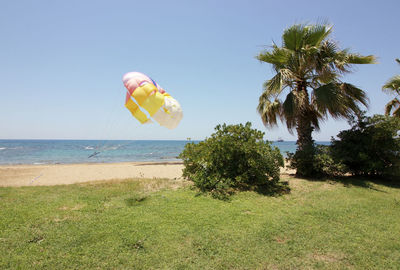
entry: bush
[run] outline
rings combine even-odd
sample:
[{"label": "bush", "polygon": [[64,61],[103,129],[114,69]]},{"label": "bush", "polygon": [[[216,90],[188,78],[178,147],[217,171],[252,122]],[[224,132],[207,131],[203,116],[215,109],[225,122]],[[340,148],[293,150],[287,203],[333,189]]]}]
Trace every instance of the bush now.
[{"label": "bush", "polygon": [[296,169],[296,175],[301,177],[302,176],[316,176],[316,173],[314,169],[316,151],[316,147],[314,143],[313,143],[301,151],[297,150],[296,151],[295,153],[291,153],[287,152],[287,160],[290,164],[289,167],[293,169]]},{"label": "bush", "polygon": [[400,168],[400,139],[398,133],[400,129],[400,119],[388,116],[378,115],[371,117],[362,116],[356,121],[352,119],[351,123],[353,126],[350,130],[341,131],[338,135],[338,140],[332,139],[331,149],[333,157],[335,161],[343,163],[351,174],[356,175],[387,176],[399,176]]},{"label": "bush", "polygon": [[[319,178],[329,176],[338,176],[342,175],[346,173],[347,169],[345,165],[333,159],[331,151],[331,147],[327,145],[315,145],[315,143],[309,151],[313,151],[313,159],[310,166],[307,168],[300,168],[307,172],[306,176],[307,175],[311,175],[312,177]],[[299,170],[298,160],[304,157],[298,151],[295,153],[287,153],[287,159],[290,163],[290,168]]]},{"label": "bush", "polygon": [[344,175],[347,171],[347,169],[345,165],[338,161],[333,159],[331,151],[331,147],[327,145],[317,145],[316,148],[316,153],[314,157],[314,161],[313,166],[316,177],[335,176],[339,176]]},{"label": "bush", "polygon": [[179,157],[183,160],[184,164],[183,176],[194,182],[195,186],[204,192],[211,192],[214,197],[223,197],[237,190],[247,190],[259,187],[275,188],[279,181],[280,177],[280,167],[284,166],[283,158],[278,148],[272,148],[270,143],[263,140],[264,133],[252,128],[249,122],[244,125],[227,125],[225,124],[216,126],[215,131],[211,136],[204,141],[197,143],[188,143]]}]

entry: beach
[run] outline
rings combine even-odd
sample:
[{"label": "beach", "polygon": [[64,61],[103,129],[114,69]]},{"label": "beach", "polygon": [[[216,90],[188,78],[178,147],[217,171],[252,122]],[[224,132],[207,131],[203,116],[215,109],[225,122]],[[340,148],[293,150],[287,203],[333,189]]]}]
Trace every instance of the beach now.
[{"label": "beach", "polygon": [[[46,186],[72,184],[95,181],[102,181],[135,178],[160,178],[175,179],[182,178],[182,170],[184,167],[182,162],[122,162],[118,163],[89,163],[67,164],[26,165],[0,165],[0,187],[12,186],[16,187],[21,186]],[[286,168],[281,168],[281,173],[285,174],[290,173],[294,172]]]},{"label": "beach", "polygon": [[44,186],[70,184],[94,181],[100,181],[117,179],[140,178],[162,178],[175,179],[181,177],[183,166],[181,162],[123,162],[119,163],[90,163],[68,164],[29,165],[4,165],[0,166],[0,186]]}]

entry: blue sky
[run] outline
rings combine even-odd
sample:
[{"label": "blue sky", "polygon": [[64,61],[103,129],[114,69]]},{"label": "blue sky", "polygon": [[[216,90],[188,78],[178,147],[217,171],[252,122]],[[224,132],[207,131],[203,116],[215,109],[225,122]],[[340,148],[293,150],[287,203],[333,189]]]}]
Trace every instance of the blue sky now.
[{"label": "blue sky", "polygon": [[[255,109],[262,90],[262,82],[273,76],[272,67],[255,59],[256,55],[274,41],[280,45],[283,30],[293,24],[326,20],[334,26],[332,38],[338,41],[340,46],[365,55],[373,54],[378,57],[379,64],[358,66],[353,74],[347,75],[345,79],[366,91],[370,99],[369,114],[383,113],[384,105],[392,98],[381,91],[381,86],[392,76],[400,73],[400,67],[393,59],[400,57],[399,45],[400,39],[398,18],[400,1],[203,1],[23,1],[0,1],[0,139],[187,139],[203,139],[211,134],[218,123],[234,124],[249,121],[257,128],[265,131],[267,139],[272,140],[282,137],[286,140],[296,140],[295,135],[290,135],[284,124],[272,129],[265,129]],[[177,129],[169,130],[158,125],[140,125],[124,106],[125,90],[121,80],[123,74],[130,71],[138,71],[148,74],[180,102],[185,115]],[[341,130],[349,128],[347,122],[329,120],[320,126],[322,131],[313,133],[315,140],[328,140]]]}]

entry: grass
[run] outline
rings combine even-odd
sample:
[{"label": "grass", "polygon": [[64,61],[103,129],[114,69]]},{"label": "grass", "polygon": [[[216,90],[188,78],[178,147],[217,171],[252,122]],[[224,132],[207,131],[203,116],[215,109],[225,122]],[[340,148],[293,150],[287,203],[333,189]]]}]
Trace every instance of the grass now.
[{"label": "grass", "polygon": [[351,181],[335,182],[329,181],[321,182],[290,178],[291,194],[275,197],[265,196],[252,192],[245,192],[234,195],[230,201],[222,201],[198,194],[183,182],[158,179],[120,181],[49,187],[0,188],[0,269],[316,269],[400,269],[400,189],[379,184]]}]

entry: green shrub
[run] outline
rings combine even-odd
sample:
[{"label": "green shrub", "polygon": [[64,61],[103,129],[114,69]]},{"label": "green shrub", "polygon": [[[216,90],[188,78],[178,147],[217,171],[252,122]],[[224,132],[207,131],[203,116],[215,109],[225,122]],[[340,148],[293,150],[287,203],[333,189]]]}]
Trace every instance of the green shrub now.
[{"label": "green shrub", "polygon": [[347,171],[347,169],[345,165],[340,162],[334,160],[332,156],[331,149],[331,147],[327,145],[317,145],[316,148],[316,153],[314,157],[314,164],[313,162],[314,171],[317,177],[332,176],[339,176],[344,175]]},{"label": "green shrub", "polygon": [[[308,176],[309,175],[313,177],[318,178],[329,176],[338,176],[346,174],[347,169],[345,165],[333,159],[331,151],[331,147],[327,145],[314,145],[308,150],[313,152],[313,159],[308,168],[301,168],[303,172],[306,171]],[[299,170],[298,160],[304,158],[298,150],[296,153],[287,153],[287,159],[290,164],[290,168]]]},{"label": "green shrub", "polygon": [[291,153],[287,152],[287,158],[286,158],[289,163],[289,167],[293,169],[296,169],[296,174],[299,176],[316,176],[316,173],[314,169],[314,165],[316,152],[316,147],[314,143],[310,145],[309,145],[302,150],[303,151],[296,150],[296,152],[295,153]]},{"label": "green shrub", "polygon": [[338,140],[332,139],[331,149],[333,157],[337,162],[343,163],[351,174],[356,175],[387,176],[399,176],[400,168],[400,139],[398,133],[400,129],[400,119],[388,116],[378,115],[371,117],[362,116],[356,121],[354,120],[350,123],[353,125],[351,129],[342,131],[338,134]]},{"label": "green shrub", "polygon": [[224,196],[238,190],[243,190],[254,189],[261,186],[273,189],[277,186],[280,178],[280,167],[284,166],[283,158],[278,148],[272,148],[270,143],[263,140],[264,133],[252,128],[249,122],[244,125],[227,125],[225,124],[216,126],[215,131],[211,136],[204,141],[197,143],[188,143],[179,157],[183,160],[184,164],[183,176],[194,182],[195,186],[204,192],[211,192],[213,196],[218,197]]}]

